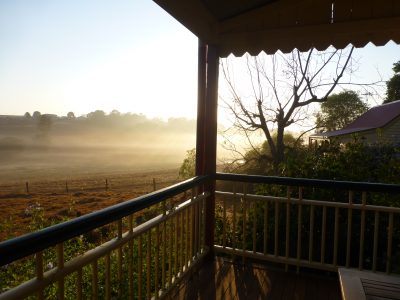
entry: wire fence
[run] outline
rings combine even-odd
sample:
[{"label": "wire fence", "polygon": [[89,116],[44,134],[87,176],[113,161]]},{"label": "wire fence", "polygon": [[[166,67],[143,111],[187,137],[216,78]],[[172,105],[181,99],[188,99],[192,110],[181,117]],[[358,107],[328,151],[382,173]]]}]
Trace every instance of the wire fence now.
[{"label": "wire fence", "polygon": [[54,193],[58,194],[82,192],[111,191],[125,191],[135,189],[139,189],[148,192],[157,190],[179,182],[179,177],[165,176],[168,178],[145,176],[140,176],[136,175],[124,175],[112,176],[79,178],[66,180],[64,180],[18,181],[20,182],[9,183],[0,185],[0,195],[6,196],[19,195],[30,195]]}]

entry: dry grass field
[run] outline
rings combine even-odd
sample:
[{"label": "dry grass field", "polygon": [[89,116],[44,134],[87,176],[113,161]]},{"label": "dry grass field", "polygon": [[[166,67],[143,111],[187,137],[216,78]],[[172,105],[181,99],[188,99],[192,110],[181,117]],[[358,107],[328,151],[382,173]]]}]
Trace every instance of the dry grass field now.
[{"label": "dry grass field", "polygon": [[43,176],[28,180],[28,193],[25,180],[4,181],[0,182],[0,241],[20,235],[36,229],[44,224],[51,224],[82,215],[146,194],[153,191],[155,181],[156,189],[163,188],[179,181],[177,168],[158,171],[143,171],[130,173],[126,171],[116,172],[102,172],[87,174],[64,180],[58,178],[51,180]]}]

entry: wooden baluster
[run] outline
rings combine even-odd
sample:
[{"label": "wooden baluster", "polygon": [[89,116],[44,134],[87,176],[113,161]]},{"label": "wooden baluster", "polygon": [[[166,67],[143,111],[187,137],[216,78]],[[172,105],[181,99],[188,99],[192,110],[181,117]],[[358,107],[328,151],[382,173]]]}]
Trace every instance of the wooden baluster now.
[{"label": "wooden baluster", "polygon": [[82,268],[79,268],[78,272],[77,273],[77,280],[76,284],[77,294],[77,299],[79,300],[83,299],[82,284],[83,286],[83,273]]},{"label": "wooden baluster", "polygon": [[243,254],[242,259],[243,263],[245,262],[245,258],[244,254],[246,250],[246,231],[247,213],[247,207],[246,190],[246,186],[247,185],[243,184],[243,189],[242,208],[242,234],[243,232],[242,239],[242,250]]},{"label": "wooden baluster", "polygon": [[110,252],[108,252],[105,257],[105,293],[106,299],[111,299],[111,265]]},{"label": "wooden baluster", "polygon": [[96,259],[92,264],[92,293],[93,299],[98,299],[98,262]]},{"label": "wooden baluster", "polygon": [[200,231],[200,224],[199,205],[199,201],[196,201],[194,208],[195,212],[195,233],[194,252],[196,259],[200,249],[200,239],[199,235]]},{"label": "wooden baluster", "polygon": [[392,250],[393,231],[393,212],[390,212],[389,215],[388,234],[387,254],[386,267],[386,273],[390,274],[391,270]]},{"label": "wooden baluster", "polygon": [[223,248],[226,248],[226,222],[227,224],[226,216],[226,200],[227,199],[223,198],[223,223],[222,244]]},{"label": "wooden baluster", "polygon": [[138,238],[138,298],[139,300],[142,299],[142,271],[143,267],[142,250],[142,233]]},{"label": "wooden baluster", "polygon": [[312,263],[313,257],[313,246],[314,240],[313,242],[314,228],[314,213],[315,207],[312,205],[311,204],[310,211],[310,221],[309,238],[309,263]]},{"label": "wooden baluster", "polygon": [[275,229],[274,227],[275,234],[274,239],[275,237],[274,246],[274,255],[277,256],[278,256],[278,252],[279,234],[279,202],[276,201],[275,204]]},{"label": "wooden baluster", "polygon": [[300,266],[301,252],[301,243],[302,229],[301,231],[302,223],[302,208],[303,192],[303,188],[301,187],[299,187],[298,194],[299,192],[298,205],[298,215],[297,234],[297,259],[298,263],[297,265],[296,272],[299,273]]},{"label": "wooden baluster", "polygon": [[179,231],[179,223],[180,215],[178,212],[175,217],[175,232],[174,234],[175,238],[174,255],[175,253],[174,262],[174,270],[173,272],[174,274],[175,279],[178,273],[178,265],[179,259],[178,255],[179,255],[178,245]]},{"label": "wooden baluster", "polygon": [[169,261],[168,276],[169,288],[172,284],[172,275],[173,257],[173,251],[174,253],[173,244],[174,235],[173,224],[173,219],[170,219],[169,224],[169,248],[168,246],[169,254]]},{"label": "wooden baluster", "polygon": [[166,257],[167,253],[166,250],[167,246],[166,233],[167,225],[166,221],[163,222],[162,235],[162,276],[162,289],[163,291],[166,287]]},{"label": "wooden baluster", "polygon": [[236,183],[234,183],[233,186],[233,230],[232,245],[234,251],[236,248],[236,224],[237,204],[236,187]]},{"label": "wooden baluster", "polygon": [[335,207],[335,212],[334,231],[334,245],[333,264],[335,268],[337,265],[338,244],[339,226],[339,208],[337,207]]},{"label": "wooden baluster", "polygon": [[269,223],[268,214],[268,201],[265,201],[264,208],[264,232],[263,239],[264,237],[263,244],[263,251],[264,255],[267,254],[268,248],[268,221]]},{"label": "wooden baluster", "polygon": [[324,204],[323,209],[322,223],[321,244],[321,264],[324,264],[325,262],[325,253],[326,235],[326,214],[327,208]]},{"label": "wooden baluster", "polygon": [[[64,267],[64,250],[63,243],[59,243],[61,244],[57,244],[56,248],[57,256],[57,268],[59,269],[63,269]],[[63,278],[59,280],[57,284],[58,286],[58,299],[62,300],[65,298],[64,283],[64,278]]]},{"label": "wooden baluster", "polygon": [[348,218],[347,238],[346,258],[346,268],[349,268],[350,264],[351,249],[351,245],[352,227],[352,208],[354,192],[353,191],[349,191],[349,199]]},{"label": "wooden baluster", "polygon": [[[132,300],[134,299],[134,286],[133,265],[134,245],[134,240],[130,239],[128,243],[129,251],[128,267],[129,285],[129,299]],[[133,215],[129,215],[128,219],[129,229],[129,234],[132,235],[133,233]]]},{"label": "wooden baluster", "polygon": [[373,254],[373,258],[372,271],[375,272],[376,272],[377,259],[378,241],[379,235],[378,237],[379,231],[379,212],[377,211],[375,211],[375,215],[374,230],[374,235]]},{"label": "wooden baluster", "polygon": [[190,237],[190,232],[191,230],[190,223],[189,219],[191,215],[190,212],[192,206],[189,207],[185,209],[186,217],[185,237],[186,238],[185,249],[185,270],[187,271],[190,258],[189,251],[189,246],[191,242]]},{"label": "wooden baluster", "polygon": [[[195,257],[196,253],[195,253],[197,248],[196,247],[196,203],[192,203],[191,208],[191,224],[190,229],[191,227],[190,238],[190,242],[191,240],[190,247],[190,262],[193,262],[193,258]],[[193,188],[191,194],[191,201],[194,202],[196,201],[195,194],[195,188]]]},{"label": "wooden baluster", "polygon": [[363,260],[364,248],[365,228],[365,214],[366,196],[366,192],[362,192],[362,201],[361,220],[361,225],[360,240],[359,259],[359,270],[362,270],[363,268]]},{"label": "wooden baluster", "polygon": [[152,236],[151,229],[149,229],[147,235],[147,244],[146,263],[146,297],[147,299],[151,299],[151,246],[152,242],[151,240]]},{"label": "wooden baluster", "polygon": [[160,227],[159,223],[156,227],[156,239],[155,258],[155,298],[157,299],[159,295],[159,260],[160,242]]},{"label": "wooden baluster", "polygon": [[[285,255],[287,261],[289,257],[290,241],[290,209],[291,191],[291,187],[288,186],[287,188],[287,192],[286,211],[286,230],[285,251]],[[288,264],[285,264],[285,271],[288,271]]]},{"label": "wooden baluster", "polygon": [[[44,272],[43,267],[43,253],[42,251],[35,253],[36,267],[36,276],[37,280],[43,280],[43,276]],[[43,289],[40,289],[37,294],[37,298],[41,300],[44,299]]]},{"label": "wooden baluster", "polygon": [[253,253],[256,253],[256,243],[257,235],[256,237],[257,229],[257,217],[256,212],[257,208],[256,205],[256,201],[253,201],[252,205],[253,207],[253,226],[252,230],[253,246]]},{"label": "wooden baluster", "polygon": [[[122,296],[122,287],[123,267],[122,269],[123,255],[122,246],[121,246],[117,248],[117,252],[118,272],[118,297],[121,298]],[[119,219],[117,222],[117,238],[118,240],[122,239],[122,219]]]},{"label": "wooden baluster", "polygon": [[184,262],[184,224],[184,211],[181,211],[180,216],[180,228],[179,232],[180,238],[180,248],[179,265],[180,265],[179,269],[179,273],[182,274],[183,270]]}]

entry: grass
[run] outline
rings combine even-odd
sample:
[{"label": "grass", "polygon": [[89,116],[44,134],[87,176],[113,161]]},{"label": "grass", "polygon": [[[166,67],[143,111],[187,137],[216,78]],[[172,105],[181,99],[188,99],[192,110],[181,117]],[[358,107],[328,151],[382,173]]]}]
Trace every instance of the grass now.
[{"label": "grass", "polygon": [[[156,189],[168,186],[179,181],[177,169],[170,170],[134,173],[108,173],[94,174],[73,178],[68,181],[68,193],[65,187],[65,180],[47,180],[43,178],[34,181],[30,181],[29,186],[30,193],[26,194],[25,181],[13,182],[0,185],[0,213],[3,217],[0,221],[0,241],[15,237],[39,229],[38,227],[48,226],[57,223],[98,210],[148,193],[153,191],[153,177],[156,182]],[[105,189],[105,178],[108,179],[109,186],[108,190]]]}]

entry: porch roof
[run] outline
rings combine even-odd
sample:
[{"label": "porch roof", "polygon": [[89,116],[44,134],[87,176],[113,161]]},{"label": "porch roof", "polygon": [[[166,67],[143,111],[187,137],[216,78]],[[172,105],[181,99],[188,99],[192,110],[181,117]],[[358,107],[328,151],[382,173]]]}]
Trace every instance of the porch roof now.
[{"label": "porch roof", "polygon": [[262,51],[269,53],[274,53],[278,50],[289,52],[296,48],[300,50],[309,50],[312,46],[322,51],[331,45],[337,48],[343,48],[350,43],[357,47],[362,47],[371,42],[377,45],[383,45],[392,40],[400,44],[400,0],[357,0],[353,1],[343,0],[249,0],[245,1],[235,0],[153,0],[191,31],[205,43],[215,45],[219,48],[219,56],[225,57],[232,53],[238,56],[242,55],[246,52],[255,55]]}]

